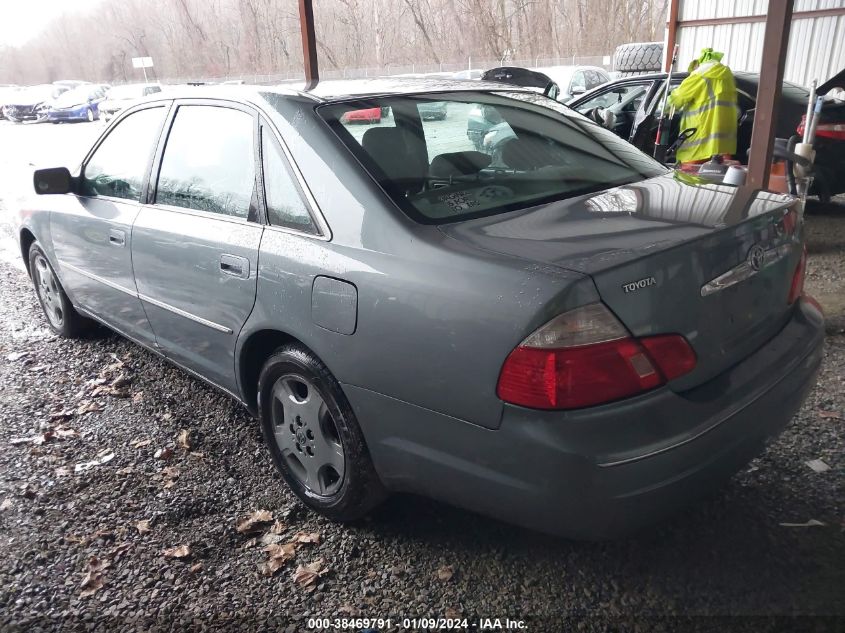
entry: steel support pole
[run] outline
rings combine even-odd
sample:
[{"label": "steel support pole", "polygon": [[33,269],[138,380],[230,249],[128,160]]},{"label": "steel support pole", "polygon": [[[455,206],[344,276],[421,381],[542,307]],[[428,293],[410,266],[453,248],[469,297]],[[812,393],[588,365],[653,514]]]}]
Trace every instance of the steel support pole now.
[{"label": "steel support pole", "polygon": [[305,77],[306,90],[315,87],[319,80],[319,76],[317,54],[317,43],[315,33],[312,0],[299,0],[299,8]]},{"label": "steel support pole", "polygon": [[774,130],[778,115],[782,84],[793,11],[794,0],[769,0],[763,46],[763,52],[750,150],[747,182],[749,186],[759,189],[768,188],[774,141]]},{"label": "steel support pole", "polygon": [[671,0],[667,25],[667,31],[666,46],[664,50],[664,71],[669,72],[672,61],[672,56],[677,40],[678,20],[679,4],[680,0]]}]

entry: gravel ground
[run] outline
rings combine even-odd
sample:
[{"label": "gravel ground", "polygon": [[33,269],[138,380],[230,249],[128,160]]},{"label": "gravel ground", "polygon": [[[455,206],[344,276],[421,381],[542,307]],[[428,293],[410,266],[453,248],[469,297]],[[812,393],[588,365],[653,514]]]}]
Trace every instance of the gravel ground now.
[{"label": "gravel ground", "polygon": [[[845,199],[827,207],[815,206],[808,218],[810,258],[807,288],[821,299],[829,315],[826,355],[819,383],[791,426],[762,455],[714,496],[636,538],[604,543],[572,542],[533,533],[416,497],[395,496],[368,520],[352,526],[336,526],[308,512],[285,488],[273,469],[256,423],[238,405],[137,346],[107,332],[82,341],[66,341],[49,334],[26,275],[9,256],[0,262],[0,630],[308,630],[308,617],[394,617],[391,630],[399,630],[402,617],[443,616],[526,619],[524,631],[619,630],[631,624],[644,631],[717,630],[842,630],[845,623],[845,544],[842,485],[845,402]],[[273,577],[261,573],[269,555],[253,537],[269,542],[303,541]],[[273,515],[256,534],[239,533],[237,520],[263,509]],[[293,580],[297,567],[320,561],[325,572],[308,588]],[[0,185],[0,229],[4,207],[16,198],[10,188]],[[822,459],[831,470],[817,473],[805,462]],[[812,521],[823,525],[786,527]]]}]

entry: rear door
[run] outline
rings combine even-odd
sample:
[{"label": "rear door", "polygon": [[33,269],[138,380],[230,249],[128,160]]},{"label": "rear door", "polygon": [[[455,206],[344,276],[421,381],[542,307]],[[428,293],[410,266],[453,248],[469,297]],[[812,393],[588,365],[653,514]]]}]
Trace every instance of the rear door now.
[{"label": "rear door", "polygon": [[186,100],[175,103],[167,139],[156,160],[157,184],[148,204],[140,212],[134,226],[132,252],[139,295],[147,311],[158,345],[168,357],[231,392],[235,392],[234,351],[237,337],[255,302],[259,244],[264,230],[258,214],[257,181],[257,115],[249,109],[233,102]]},{"label": "rear door", "polygon": [[79,179],[79,193],[74,196],[66,196],[60,209],[52,213],[50,218],[52,238],[64,285],[76,303],[121,332],[151,346],[154,339],[142,306],[138,299],[133,277],[131,247],[132,225],[141,208],[143,187],[170,103],[160,103],[137,110],[122,118],[98,143],[83,163]]}]

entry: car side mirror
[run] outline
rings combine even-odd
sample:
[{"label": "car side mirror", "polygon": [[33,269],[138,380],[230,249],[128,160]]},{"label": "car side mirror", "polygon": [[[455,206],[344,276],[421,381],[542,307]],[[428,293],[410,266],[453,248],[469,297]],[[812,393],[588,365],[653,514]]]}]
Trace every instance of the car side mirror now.
[{"label": "car side mirror", "polygon": [[73,179],[68,169],[64,167],[58,167],[34,170],[33,181],[35,192],[40,195],[57,194],[65,194],[73,191]]},{"label": "car side mirror", "polygon": [[577,86],[572,86],[570,90],[570,94],[574,96],[580,95],[585,93],[587,91],[586,90],[585,86],[579,86],[581,85]]}]

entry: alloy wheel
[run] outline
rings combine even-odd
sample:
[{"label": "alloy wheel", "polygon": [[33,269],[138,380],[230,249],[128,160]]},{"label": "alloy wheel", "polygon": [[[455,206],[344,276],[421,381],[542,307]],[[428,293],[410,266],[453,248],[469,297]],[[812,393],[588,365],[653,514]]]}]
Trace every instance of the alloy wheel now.
[{"label": "alloy wheel", "polygon": [[344,450],[335,421],[323,397],[313,383],[302,375],[286,374],[277,379],[272,389],[271,416],[275,441],[293,476],[314,495],[329,496],[337,492],[343,484],[346,463]]},{"label": "alloy wheel", "polygon": [[35,277],[35,283],[38,294],[43,306],[45,314],[53,326],[60,329],[64,320],[64,315],[62,305],[61,291],[55,276],[46,259],[43,255],[39,254],[34,259],[35,265],[33,273]]}]

